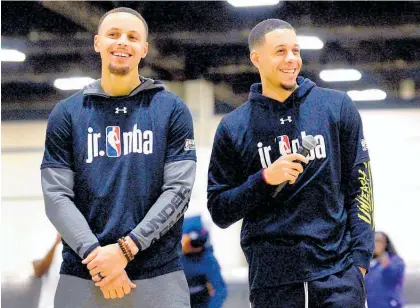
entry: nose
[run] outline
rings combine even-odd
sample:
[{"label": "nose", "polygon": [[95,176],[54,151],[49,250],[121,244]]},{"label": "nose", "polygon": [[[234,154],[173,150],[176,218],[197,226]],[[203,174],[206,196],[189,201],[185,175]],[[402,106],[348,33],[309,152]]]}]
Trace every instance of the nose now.
[{"label": "nose", "polygon": [[291,50],[290,49],[287,53],[286,57],[286,61],[288,62],[292,62],[297,60],[298,56],[294,54],[295,53]]},{"label": "nose", "polygon": [[128,41],[128,39],[127,35],[123,33],[121,36],[120,35],[117,41],[117,44],[120,46],[126,46]]}]

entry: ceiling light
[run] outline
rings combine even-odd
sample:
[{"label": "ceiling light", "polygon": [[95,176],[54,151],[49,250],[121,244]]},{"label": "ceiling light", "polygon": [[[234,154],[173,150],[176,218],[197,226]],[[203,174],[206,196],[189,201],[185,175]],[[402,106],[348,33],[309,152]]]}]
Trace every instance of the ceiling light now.
[{"label": "ceiling light", "polygon": [[228,0],[228,2],[232,5],[236,7],[247,7],[262,6],[275,5],[279,3],[281,1],[277,0]]},{"label": "ceiling light", "polygon": [[324,45],[323,43],[318,37],[314,36],[304,36],[298,35],[297,38],[299,45],[301,49],[308,49],[317,50],[322,49]]},{"label": "ceiling light", "polygon": [[330,82],[345,81],[356,81],[361,79],[361,73],[358,71],[354,69],[336,69],[332,70],[325,70],[321,71],[319,76],[322,80]]},{"label": "ceiling light", "polygon": [[355,90],[349,91],[347,93],[353,101],[374,101],[383,100],[387,97],[386,92],[383,91],[378,89],[369,89],[360,91]]},{"label": "ceiling light", "polygon": [[54,81],[54,86],[59,89],[62,90],[78,90],[89,84],[95,80],[89,77],[73,77],[71,78],[59,78]]},{"label": "ceiling light", "polygon": [[26,58],[25,54],[17,50],[11,49],[3,49],[2,47],[0,55],[0,61],[3,62],[23,62]]}]

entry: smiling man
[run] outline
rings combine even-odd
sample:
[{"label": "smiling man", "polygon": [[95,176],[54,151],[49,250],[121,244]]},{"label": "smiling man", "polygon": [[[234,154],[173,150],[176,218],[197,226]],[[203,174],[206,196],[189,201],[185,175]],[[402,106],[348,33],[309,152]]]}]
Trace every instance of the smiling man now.
[{"label": "smiling man", "polygon": [[47,216],[63,237],[63,261],[55,297],[55,307],[116,307],[183,308],[189,307],[189,290],[180,260],[183,215],[187,208],[195,176],[196,158],[191,114],[180,98],[165,90],[162,83],[139,75],[138,65],[148,52],[148,27],[142,16],[130,8],[117,8],[105,14],[100,21],[94,40],[94,50],[100,54],[102,65],[101,78],[70,97],[59,102],[50,115],[47,128],[44,157],[41,167],[41,178]]},{"label": "smiling man", "polygon": [[[208,207],[213,220],[218,226],[225,228],[242,219],[241,245],[249,264],[250,300],[253,308],[275,308],[331,307],[362,308],[365,303],[364,275],[371,259],[374,245],[373,196],[369,158],[360,116],[354,104],[346,93],[318,87],[311,80],[298,76],[302,66],[300,50],[295,30],[286,22],[276,19],[268,19],[255,26],[249,34],[250,59],[259,71],[262,83],[252,84],[248,101],[222,119],[216,132],[209,168],[208,183]],[[306,158],[297,153],[307,135],[312,135],[314,147]],[[287,183],[278,194],[279,184]]]}]

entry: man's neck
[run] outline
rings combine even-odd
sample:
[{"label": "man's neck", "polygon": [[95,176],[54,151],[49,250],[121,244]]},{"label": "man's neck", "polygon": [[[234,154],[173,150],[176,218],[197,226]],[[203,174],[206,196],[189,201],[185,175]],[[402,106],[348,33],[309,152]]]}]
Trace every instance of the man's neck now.
[{"label": "man's neck", "polygon": [[297,82],[293,90],[287,90],[278,85],[273,85],[272,83],[262,80],[262,95],[273,99],[282,103],[286,101],[287,99],[298,87]]},{"label": "man's neck", "polygon": [[127,95],[133,91],[141,82],[137,71],[123,76],[117,75],[102,71],[101,86],[105,93],[111,96],[122,96]]}]

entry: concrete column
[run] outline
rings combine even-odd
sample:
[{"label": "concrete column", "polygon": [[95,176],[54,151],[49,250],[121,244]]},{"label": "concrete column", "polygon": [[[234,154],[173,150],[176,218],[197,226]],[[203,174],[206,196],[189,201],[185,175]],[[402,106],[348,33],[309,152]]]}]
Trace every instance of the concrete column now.
[{"label": "concrete column", "polygon": [[195,137],[197,146],[202,146],[207,147],[211,145],[213,138],[206,128],[207,127],[206,123],[214,117],[214,88],[212,83],[204,80],[192,80],[184,82],[184,100],[191,112],[193,117],[195,130]]},{"label": "concrete column", "polygon": [[183,82],[173,81],[163,81],[164,84],[167,90],[173,93],[178,96],[184,100],[185,99],[184,94],[184,84]]}]

